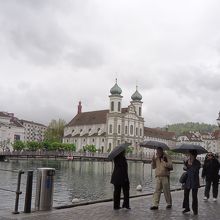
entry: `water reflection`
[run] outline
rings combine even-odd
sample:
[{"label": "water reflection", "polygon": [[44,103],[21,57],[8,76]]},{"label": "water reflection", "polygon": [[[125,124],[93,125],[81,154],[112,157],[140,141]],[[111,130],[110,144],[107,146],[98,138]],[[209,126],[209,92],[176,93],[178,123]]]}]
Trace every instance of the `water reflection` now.
[{"label": "water reflection", "polygon": [[[56,169],[54,195],[54,206],[71,204],[74,197],[85,201],[101,199],[112,198],[113,186],[110,182],[111,175],[113,168],[112,162],[81,161],[48,160],[38,160],[34,159],[32,160],[12,160],[8,163],[2,162],[0,164],[1,169],[14,170],[22,169],[25,170],[35,170],[40,167],[51,167]],[[135,195],[143,193],[153,192],[154,184],[154,170],[152,174],[150,164],[145,164],[138,162],[128,162],[129,176],[131,185],[130,186],[130,194]],[[0,188],[7,188],[15,190],[17,181],[17,174],[9,172],[0,171],[0,180],[1,178]],[[0,209],[10,207],[12,210],[14,206],[15,194],[13,193],[9,193],[4,191],[0,191],[0,203],[1,201]],[[171,174],[171,188],[180,187],[178,181],[179,177],[182,173],[182,165],[174,165],[174,170]],[[24,197],[26,180],[26,174],[22,178],[21,189],[23,193],[21,197],[19,208],[23,210]],[[34,205],[34,201],[36,182],[36,174],[35,172],[33,187],[33,197],[32,208]],[[143,191],[141,192],[136,191],[136,188],[139,183],[143,186]]]}]

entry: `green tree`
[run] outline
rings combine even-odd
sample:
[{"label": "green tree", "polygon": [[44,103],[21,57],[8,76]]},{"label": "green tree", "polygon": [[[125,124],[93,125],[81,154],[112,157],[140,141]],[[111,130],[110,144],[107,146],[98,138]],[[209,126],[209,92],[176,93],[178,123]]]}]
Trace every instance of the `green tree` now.
[{"label": "green tree", "polygon": [[85,147],[86,151],[90,152],[95,153],[97,150],[95,146],[96,145],[86,145]]},{"label": "green tree", "polygon": [[25,145],[22,141],[18,140],[19,141],[15,141],[12,145],[13,149],[19,151],[23,150],[25,147]]},{"label": "green tree", "polygon": [[39,149],[40,149],[40,143],[35,141],[30,141],[26,143],[26,147],[28,150],[35,151]]},{"label": "green tree", "polygon": [[47,129],[45,133],[45,141],[50,142],[57,142],[61,143],[62,141],[63,136],[64,132],[64,129],[66,122],[62,119],[57,120],[53,119],[49,124]]},{"label": "green tree", "polygon": [[132,153],[134,149],[133,147],[129,147],[126,149],[126,153]]}]

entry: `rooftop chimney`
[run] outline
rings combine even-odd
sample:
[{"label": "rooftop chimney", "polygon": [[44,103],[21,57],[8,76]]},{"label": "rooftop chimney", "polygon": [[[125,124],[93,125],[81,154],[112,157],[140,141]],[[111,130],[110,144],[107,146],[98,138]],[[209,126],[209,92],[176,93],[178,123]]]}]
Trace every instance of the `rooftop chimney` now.
[{"label": "rooftop chimney", "polygon": [[78,114],[82,113],[82,108],[81,101],[79,101],[78,110]]}]

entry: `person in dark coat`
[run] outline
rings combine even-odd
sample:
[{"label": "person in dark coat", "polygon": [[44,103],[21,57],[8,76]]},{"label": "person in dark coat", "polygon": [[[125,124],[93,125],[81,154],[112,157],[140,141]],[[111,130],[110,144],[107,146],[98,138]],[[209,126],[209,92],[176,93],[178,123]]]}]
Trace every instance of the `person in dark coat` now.
[{"label": "person in dark coat", "polygon": [[202,178],[205,178],[206,184],[204,194],[204,200],[208,200],[209,198],[210,190],[212,184],[212,189],[213,201],[217,201],[218,191],[218,187],[219,177],[218,173],[219,173],[220,164],[218,160],[217,160],[212,152],[209,152],[206,156],[203,167],[202,174]]},{"label": "person in dark coat", "polygon": [[114,168],[111,179],[111,182],[114,186],[113,205],[115,210],[121,209],[120,204],[121,188],[123,191],[124,199],[123,203],[122,208],[130,209],[129,198],[129,192],[130,188],[128,174],[128,168],[127,161],[125,157],[125,151],[124,151],[114,158]]},{"label": "person in dark coat", "polygon": [[199,171],[201,167],[201,163],[196,159],[197,153],[197,151],[196,150],[193,150],[189,151],[189,158],[188,160],[183,163],[185,163],[184,170],[186,170],[187,174],[187,177],[186,182],[184,186],[184,190],[183,209],[184,207],[183,213],[186,213],[190,211],[189,202],[189,198],[190,190],[192,190],[192,208],[194,215],[197,215],[198,213],[198,188],[200,187],[199,176]]}]

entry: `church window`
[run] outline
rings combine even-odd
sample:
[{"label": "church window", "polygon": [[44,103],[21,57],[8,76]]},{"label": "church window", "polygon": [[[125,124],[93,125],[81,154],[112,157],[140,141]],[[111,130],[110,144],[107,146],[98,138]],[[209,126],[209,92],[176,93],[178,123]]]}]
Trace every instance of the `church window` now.
[{"label": "church window", "polygon": [[112,133],[112,124],[110,124],[109,129],[109,133]]},{"label": "church window", "polygon": [[85,138],[84,141],[85,143]]},{"label": "church window", "polygon": [[118,102],[118,112],[122,111],[121,110],[121,104],[122,103]]},{"label": "church window", "polygon": [[133,135],[133,125],[130,125],[130,134]]},{"label": "church window", "polygon": [[142,129],[140,127],[140,136],[142,136]]},{"label": "church window", "polygon": [[141,111],[141,107],[139,107],[139,115],[140,117],[142,112]]},{"label": "church window", "polygon": [[136,128],[136,136],[138,136],[138,128]]},{"label": "church window", "polygon": [[118,144],[120,144],[120,140],[118,140]]},{"label": "church window", "polygon": [[121,132],[120,129],[121,131],[121,126],[119,124],[118,126],[118,131],[119,135]]},{"label": "church window", "polygon": [[114,102],[112,100],[111,105],[111,111],[114,111]]},{"label": "church window", "polygon": [[128,126],[125,126],[125,134],[129,133],[128,132]]},{"label": "church window", "polygon": [[96,140],[93,139],[92,141],[94,142]]},{"label": "church window", "polygon": [[104,139],[102,139],[102,142],[104,142]]}]

